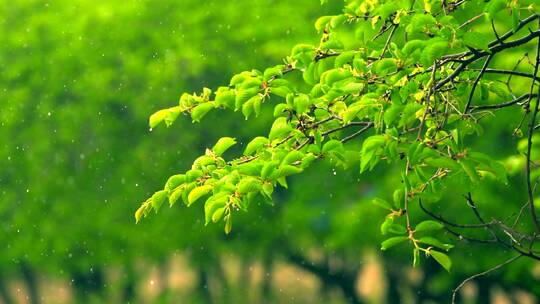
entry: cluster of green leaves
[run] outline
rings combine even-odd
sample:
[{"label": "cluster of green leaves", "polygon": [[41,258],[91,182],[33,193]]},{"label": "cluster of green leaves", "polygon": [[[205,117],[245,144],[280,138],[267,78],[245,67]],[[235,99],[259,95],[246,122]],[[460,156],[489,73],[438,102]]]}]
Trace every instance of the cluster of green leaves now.
[{"label": "cluster of green leaves", "polygon": [[[194,122],[200,122],[206,114],[215,109],[229,109],[241,112],[246,119],[257,117],[268,103],[273,102],[274,121],[267,135],[257,137],[247,144],[242,156],[226,160],[222,154],[236,143],[233,138],[224,137],[193,163],[191,170],[171,177],[163,189],[145,201],[135,214],[137,221],[162,205],[168,199],[171,206],[180,198],[189,206],[204,198],[206,223],[224,221],[227,234],[231,231],[233,211],[248,210],[252,202],[269,201],[276,185],[287,187],[287,177],[303,172],[315,159],[326,159],[347,169],[358,167],[360,172],[370,171],[382,162],[400,167],[402,184],[394,188],[393,205],[382,199],[375,199],[375,203],[389,212],[381,227],[382,233],[394,235],[382,243],[383,250],[403,242],[412,243],[415,266],[421,253],[432,257],[448,271],[452,262],[444,252],[453,247],[437,235],[444,225],[434,220],[415,222],[408,205],[419,201],[435,203],[443,198],[445,185],[458,183],[463,193],[469,192],[488,179],[507,183],[506,168],[491,156],[472,149],[467,139],[484,133],[479,109],[470,106],[471,101],[477,106],[507,102],[520,92],[514,92],[497,78],[476,80],[480,72],[467,68],[469,63],[502,52],[505,42],[491,31],[491,23],[510,14],[513,20],[508,38],[528,32],[521,27],[521,20],[538,14],[540,8],[535,1],[387,1],[368,0],[364,1],[346,1],[342,14],[320,17],[314,25],[321,36],[319,45],[297,44],[283,63],[263,71],[251,70],[233,76],[228,86],[220,87],[214,92],[206,88],[199,94],[183,94],[178,105],[155,113],[150,118],[150,128],[164,122],[170,126],[182,112],[189,114]],[[531,35],[516,42],[524,44],[536,36]]]}]

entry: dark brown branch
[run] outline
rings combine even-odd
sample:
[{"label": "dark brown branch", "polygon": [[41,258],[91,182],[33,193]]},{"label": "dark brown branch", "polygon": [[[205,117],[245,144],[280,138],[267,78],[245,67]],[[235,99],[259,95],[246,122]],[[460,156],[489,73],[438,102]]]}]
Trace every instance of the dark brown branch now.
[{"label": "dark brown branch", "polygon": [[460,65],[454,72],[436,84],[433,89],[437,90],[449,82],[453,81],[455,77],[462,73],[465,68],[472,63],[485,56],[494,55],[500,51],[504,50],[525,44],[532,40],[540,35],[540,30],[532,32],[528,35],[519,39],[514,40],[507,43],[494,45],[489,48],[489,51],[481,51],[477,52],[471,57],[462,61]]},{"label": "dark brown branch", "polygon": [[490,109],[499,109],[511,106],[519,103],[522,101],[527,100],[530,98],[536,97],[537,94],[531,94],[533,95],[528,94],[524,94],[524,95],[510,101],[498,104],[489,105],[485,105],[475,106],[471,107],[471,111],[485,110]]},{"label": "dark brown branch", "polygon": [[491,223],[475,224],[458,224],[445,220],[442,216],[438,215],[435,214],[427,209],[423,204],[421,200],[419,200],[419,205],[422,210],[427,214],[433,218],[447,225],[457,228],[483,228],[487,227],[491,225]]},{"label": "dark brown branch", "polygon": [[354,133],[342,139],[341,140],[342,143],[344,143],[360,135],[370,129],[375,124],[371,123],[368,123],[365,127]]},{"label": "dark brown branch", "polygon": [[[526,160],[526,179],[528,199],[529,199],[530,212],[533,224],[536,230],[536,232],[540,234],[540,224],[539,224],[534,203],[534,196],[533,189],[531,181],[531,161],[532,139],[536,122],[536,118],[538,113],[540,100],[540,85],[539,87],[537,96],[537,101],[534,108],[529,124],[528,129],[527,147]],[[540,63],[540,39],[538,39],[538,43],[536,53],[536,60],[534,70],[534,76],[536,77]],[[534,86],[534,80],[531,85],[531,93],[529,99],[529,101],[532,97],[532,93]]]},{"label": "dark brown branch", "polygon": [[490,54],[492,55],[489,55],[484,64],[480,72],[474,82],[465,108],[463,113],[467,113],[469,111],[476,88],[485,71],[494,55],[495,54]]},{"label": "dark brown branch", "polygon": [[393,26],[392,24],[392,29],[387,39],[383,49],[380,56],[379,55],[379,59],[382,59],[384,56],[393,37],[396,30],[397,30],[398,26],[399,25],[395,24]]},{"label": "dark brown branch", "polygon": [[348,128],[352,126],[361,125],[368,126],[372,124],[371,122],[350,122],[350,123],[334,128],[324,132],[323,134],[322,132],[322,136],[326,136],[328,135],[344,129]]},{"label": "dark brown branch", "polygon": [[[486,68],[483,73],[500,74],[511,75],[516,76],[527,77],[525,78],[535,79],[536,81],[540,81],[540,77],[534,77],[534,75],[528,73],[516,71],[509,70],[497,69]],[[469,70],[477,71],[481,71],[481,69],[471,69]]]}]

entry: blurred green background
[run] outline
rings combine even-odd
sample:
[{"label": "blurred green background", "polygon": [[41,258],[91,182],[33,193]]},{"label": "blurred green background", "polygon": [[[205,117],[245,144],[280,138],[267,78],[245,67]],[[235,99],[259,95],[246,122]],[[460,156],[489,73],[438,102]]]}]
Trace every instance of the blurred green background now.
[{"label": "blurred green background", "polygon": [[[376,195],[384,194],[400,180],[389,166],[362,176],[320,164],[291,180],[290,190],[276,193],[275,206],[262,205],[236,217],[234,233],[226,236],[218,226],[204,226],[202,208],[188,208],[177,205],[135,226],[133,214],[140,201],[162,186],[167,177],[187,169],[196,156],[222,136],[235,136],[242,142],[268,131],[270,112],[246,126],[238,113],[213,113],[203,123],[192,125],[188,118],[180,119],[171,127],[148,130],[147,117],[158,109],[174,104],[184,90],[190,92],[227,83],[230,76],[246,69],[263,68],[280,62],[294,44],[319,40],[312,24],[318,16],[340,12],[340,0],[321,6],[318,0],[153,1],[17,0],[0,3],[0,303],[348,303],[448,303],[452,288],[468,275],[505,259],[507,252],[469,244],[458,245],[452,253],[456,270],[450,274],[428,260],[419,268],[412,268],[408,248],[379,252],[381,237],[378,227],[385,215],[369,202]],[[540,265],[523,259],[501,271],[467,285],[462,296],[471,303],[494,301],[498,303],[536,303],[540,290]],[[493,212],[504,211],[504,203],[512,193],[484,190]]]}]

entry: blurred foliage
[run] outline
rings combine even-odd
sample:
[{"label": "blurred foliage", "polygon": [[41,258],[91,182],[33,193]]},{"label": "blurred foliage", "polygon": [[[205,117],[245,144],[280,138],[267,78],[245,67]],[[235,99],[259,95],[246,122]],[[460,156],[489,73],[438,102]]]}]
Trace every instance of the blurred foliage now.
[{"label": "blurred foliage", "polygon": [[[274,206],[254,205],[249,213],[239,213],[235,220],[235,229],[231,235],[224,235],[219,227],[204,225],[203,209],[176,206],[135,226],[132,215],[141,197],[150,196],[166,177],[187,169],[198,154],[224,136],[234,136],[244,148],[252,137],[266,133],[273,119],[271,111],[263,108],[261,116],[245,125],[240,115],[208,114],[202,124],[191,125],[190,119],[182,117],[169,129],[148,130],[147,117],[158,109],[176,102],[181,93],[227,84],[230,75],[252,68],[262,69],[280,63],[297,42],[318,43],[318,37],[313,23],[319,16],[341,13],[342,1],[332,1],[322,6],[318,1],[158,1],[15,1],[0,4],[0,188],[0,294],[7,299],[3,286],[15,278],[23,278],[31,290],[36,278],[42,275],[66,279],[76,292],[76,302],[103,302],[109,289],[120,289],[125,303],[141,295],[142,265],[149,263],[164,267],[171,254],[185,254],[198,275],[198,288],[190,301],[208,302],[208,280],[219,280],[225,291],[221,302],[245,302],[245,286],[226,286],[223,280],[224,256],[234,255],[241,258],[243,269],[253,262],[262,262],[267,273],[279,260],[294,264],[318,277],[322,283],[321,294],[335,287],[353,302],[356,273],[363,263],[364,253],[378,247],[382,239],[379,228],[386,213],[370,204],[375,195],[387,193],[400,181],[398,170],[387,166],[362,175],[340,169],[331,164],[315,164],[302,175],[289,180],[289,190],[274,192]],[[459,267],[449,275],[429,261],[421,265],[426,276],[415,298],[447,301],[450,289],[468,274],[482,270],[505,259],[506,252],[492,252],[481,246],[457,244],[453,260]],[[481,286],[501,285],[510,288],[518,287],[539,294],[530,262],[524,260],[487,279]],[[403,277],[411,262],[407,247],[382,254],[389,283],[388,298],[391,302],[402,295]],[[517,178],[510,189],[501,190],[495,185],[483,189],[479,197],[493,215],[506,215],[505,205],[511,197],[513,202],[526,200]],[[515,121],[512,113],[497,117],[501,124],[492,124],[490,134],[476,145],[489,149],[499,149],[501,158],[513,152],[515,139],[508,135],[503,124]],[[269,294],[264,283],[260,291],[268,301],[281,299],[279,292]],[[108,280],[110,269],[121,269],[120,280]],[[447,215],[460,218],[466,209],[464,205]],[[160,295],[164,302],[173,301],[167,293]]]}]

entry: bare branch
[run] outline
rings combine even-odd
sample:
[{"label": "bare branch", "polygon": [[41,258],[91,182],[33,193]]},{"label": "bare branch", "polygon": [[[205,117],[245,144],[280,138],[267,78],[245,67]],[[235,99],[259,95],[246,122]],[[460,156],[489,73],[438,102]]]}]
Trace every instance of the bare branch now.
[{"label": "bare branch", "polygon": [[453,290],[452,297],[452,303],[454,304],[457,292],[467,283],[479,277],[486,275],[503,267],[513,262],[519,258],[523,256],[524,255],[519,254],[487,270],[471,276],[463,281]]}]

